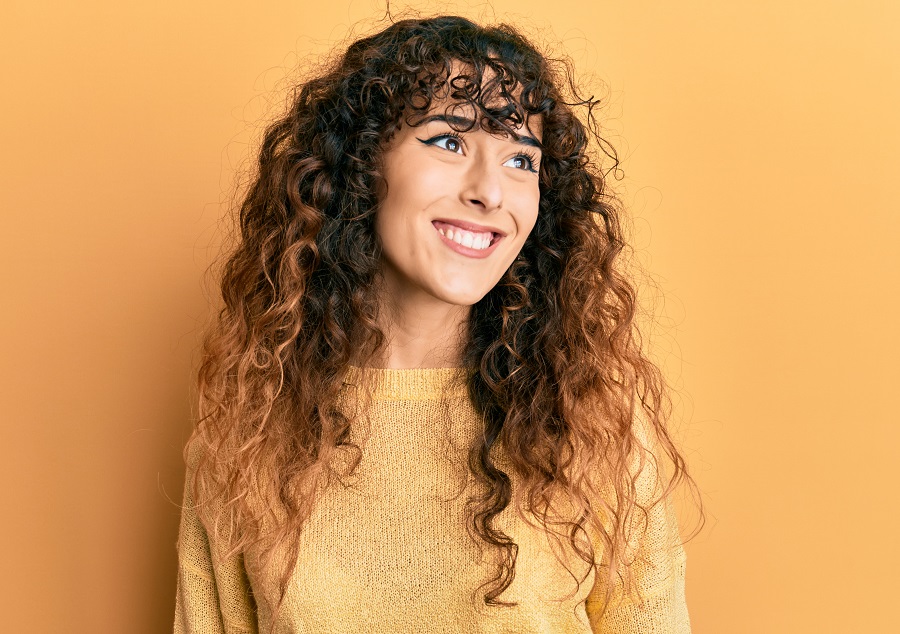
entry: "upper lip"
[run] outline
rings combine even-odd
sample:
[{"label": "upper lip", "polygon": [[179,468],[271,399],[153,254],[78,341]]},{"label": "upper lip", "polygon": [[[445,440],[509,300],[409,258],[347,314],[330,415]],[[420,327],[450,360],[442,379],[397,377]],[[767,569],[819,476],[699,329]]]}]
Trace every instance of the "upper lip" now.
[{"label": "upper lip", "polygon": [[484,233],[489,232],[496,234],[502,237],[506,235],[505,232],[495,227],[487,226],[471,222],[453,219],[441,218],[436,218],[431,221],[434,222],[440,222],[456,226],[467,231]]}]

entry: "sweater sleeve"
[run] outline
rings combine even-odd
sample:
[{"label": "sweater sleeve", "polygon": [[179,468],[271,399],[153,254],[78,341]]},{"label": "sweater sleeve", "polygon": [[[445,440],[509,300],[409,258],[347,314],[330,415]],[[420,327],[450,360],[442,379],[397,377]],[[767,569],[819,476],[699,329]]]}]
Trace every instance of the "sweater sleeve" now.
[{"label": "sweater sleeve", "polygon": [[257,634],[255,608],[242,557],[237,556],[221,561],[214,557],[208,534],[196,511],[190,487],[192,469],[189,461],[178,541],[178,571],[174,630],[175,634]]},{"label": "sweater sleeve", "polygon": [[[661,485],[654,453],[648,450],[644,454],[649,458],[637,474],[636,483],[639,502],[647,508],[646,527],[644,531],[643,513],[636,508],[635,517],[639,523],[629,544],[628,557],[634,585],[640,597],[631,592],[626,594],[619,582],[613,589],[609,605],[603,610],[607,586],[599,574],[586,603],[586,611],[595,634],[690,634],[691,630],[685,595],[685,574],[686,556],[682,546],[675,513],[669,499],[654,502],[659,495]],[[647,434],[642,430],[638,430],[638,439],[647,447]]]}]

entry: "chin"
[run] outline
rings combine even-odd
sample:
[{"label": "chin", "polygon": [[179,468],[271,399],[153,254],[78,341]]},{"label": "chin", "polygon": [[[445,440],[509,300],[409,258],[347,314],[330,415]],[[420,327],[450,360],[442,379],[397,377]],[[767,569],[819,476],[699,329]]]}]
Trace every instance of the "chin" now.
[{"label": "chin", "polygon": [[459,290],[444,289],[442,293],[435,293],[436,297],[449,304],[461,306],[472,306],[482,300],[491,289],[486,287],[485,289],[480,289],[476,292]]}]

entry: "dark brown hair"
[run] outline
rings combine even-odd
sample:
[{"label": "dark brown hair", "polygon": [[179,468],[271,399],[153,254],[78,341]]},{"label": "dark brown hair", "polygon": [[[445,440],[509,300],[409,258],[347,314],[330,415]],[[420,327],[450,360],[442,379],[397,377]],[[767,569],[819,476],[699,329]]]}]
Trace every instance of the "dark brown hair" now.
[{"label": "dark brown hair", "polygon": [[[215,502],[204,522],[236,553],[261,544],[270,550],[289,543],[316,504],[312,493],[337,447],[346,443],[352,420],[336,406],[350,364],[365,365],[384,345],[385,337],[375,323],[380,309],[376,294],[381,251],[374,229],[381,158],[387,141],[400,125],[412,125],[441,98],[477,113],[477,124],[495,134],[510,134],[529,116],[541,118],[540,206],[536,226],[502,280],[472,309],[462,364],[474,369],[467,387],[475,408],[485,421],[484,433],[473,441],[468,465],[481,487],[469,502],[469,531],[500,553],[496,575],[483,586],[485,602],[498,605],[515,572],[516,544],[496,526],[497,516],[513,502],[511,474],[523,484],[520,507],[592,566],[597,558],[587,534],[597,535],[604,553],[603,575],[628,578],[625,545],[635,512],[647,512],[636,496],[636,468],[649,460],[636,421],[642,420],[673,468],[661,499],[687,471],[667,432],[668,401],[661,373],[644,355],[635,322],[636,293],[619,259],[624,244],[618,206],[606,188],[604,170],[595,157],[615,155],[597,134],[594,99],[578,99],[568,63],[547,59],[511,26],[482,27],[458,16],[402,20],[355,42],[325,70],[297,86],[290,109],[266,130],[252,182],[240,208],[240,240],[221,272],[222,311],[206,339],[199,381],[201,417],[194,438],[205,455],[194,481],[196,500]],[[494,459],[500,449],[509,473]],[[566,511],[556,502],[562,493]]]}]

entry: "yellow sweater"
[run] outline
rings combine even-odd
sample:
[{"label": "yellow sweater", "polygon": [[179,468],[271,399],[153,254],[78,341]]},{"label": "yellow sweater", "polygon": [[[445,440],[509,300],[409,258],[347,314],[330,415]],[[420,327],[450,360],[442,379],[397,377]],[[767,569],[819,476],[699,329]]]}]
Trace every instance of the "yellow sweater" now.
[{"label": "yellow sweater", "polygon": [[[275,632],[301,634],[418,633],[483,634],[566,633],[682,634],[691,632],[684,595],[684,557],[671,511],[659,504],[650,512],[650,529],[640,543],[634,574],[645,599],[642,605],[625,599],[610,605],[601,621],[598,615],[600,588],[593,585],[593,571],[579,587],[555,554],[547,536],[520,519],[510,508],[501,517],[501,527],[519,546],[514,582],[499,598],[517,603],[512,607],[488,607],[472,599],[474,591],[494,574],[493,561],[468,535],[465,525],[465,484],[468,442],[477,429],[475,414],[456,369],[377,370],[378,383],[366,423],[354,426],[353,439],[362,449],[362,460],[353,476],[327,486],[299,537],[299,560],[277,619]],[[275,581],[245,568],[241,556],[223,560],[193,508],[187,487],[178,544],[179,566],[174,632],[210,633],[271,632]],[[567,562],[574,571],[585,564],[573,556]]]}]

